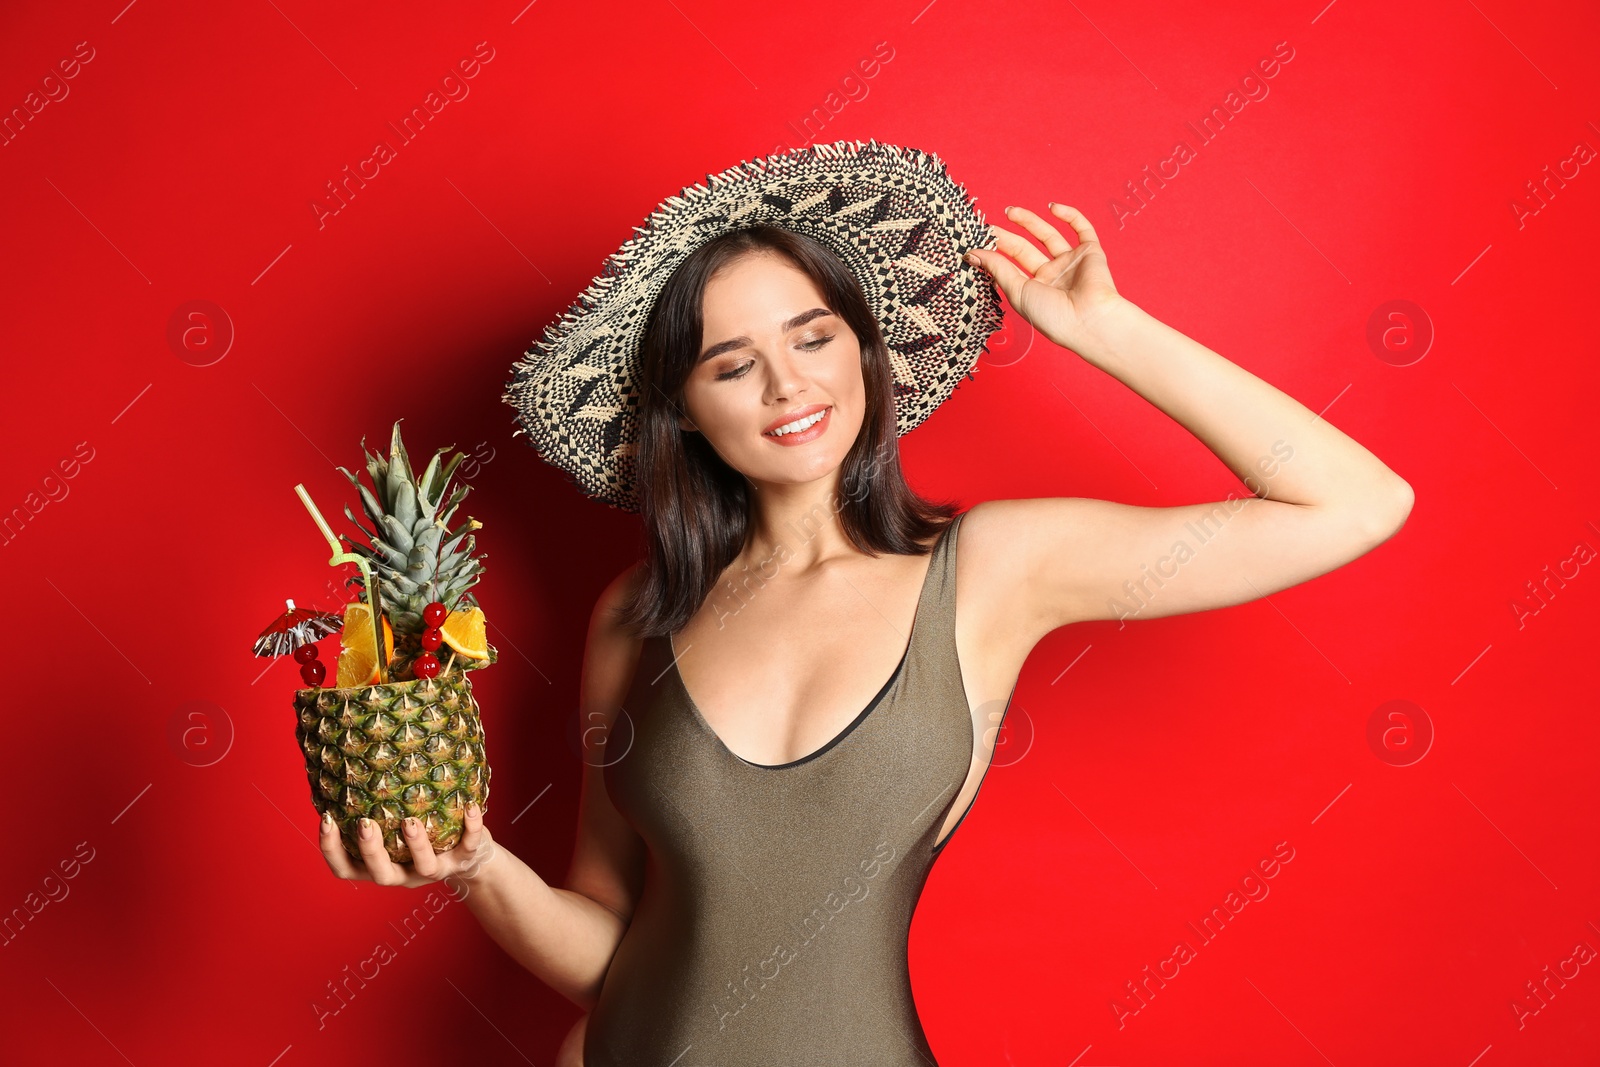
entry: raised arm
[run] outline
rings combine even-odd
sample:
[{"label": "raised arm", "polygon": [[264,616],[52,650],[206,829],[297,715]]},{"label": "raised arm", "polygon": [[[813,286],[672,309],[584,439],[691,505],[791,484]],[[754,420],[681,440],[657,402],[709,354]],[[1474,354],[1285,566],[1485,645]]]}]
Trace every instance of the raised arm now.
[{"label": "raised arm", "polygon": [[1141,507],[1094,499],[1052,498],[987,501],[965,523],[989,589],[1009,603],[1018,639],[1035,639],[1063,624],[1089,619],[1150,618],[1244,603],[1326,573],[1377,547],[1401,528],[1413,504],[1411,487],[1371,452],[1283,392],[1151,316],[1115,291],[1092,225],[1070,206],[1053,205],[1052,212],[1077,232],[1076,247],[1035,213],[1014,207],[1009,214],[1044,244],[1049,256],[1022,237],[996,226],[998,250],[976,253],[1016,309],[1048,338],[1122,381],[1193,433],[1239,477],[1249,492],[1214,502],[1172,507]]}]

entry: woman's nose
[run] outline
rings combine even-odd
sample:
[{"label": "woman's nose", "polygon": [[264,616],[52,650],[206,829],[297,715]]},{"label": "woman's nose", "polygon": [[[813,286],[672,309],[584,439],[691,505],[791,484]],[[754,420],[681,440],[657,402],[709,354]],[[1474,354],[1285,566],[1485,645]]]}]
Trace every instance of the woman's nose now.
[{"label": "woman's nose", "polygon": [[769,399],[773,401],[786,400],[802,392],[808,383],[796,358],[788,351],[781,351],[768,358],[766,373]]}]

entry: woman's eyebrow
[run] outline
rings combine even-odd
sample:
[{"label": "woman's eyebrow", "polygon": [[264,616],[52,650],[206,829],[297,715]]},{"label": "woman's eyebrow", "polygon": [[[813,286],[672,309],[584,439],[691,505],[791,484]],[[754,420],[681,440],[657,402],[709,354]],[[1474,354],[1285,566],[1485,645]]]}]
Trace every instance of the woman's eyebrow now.
[{"label": "woman's eyebrow", "polygon": [[[742,336],[721,342],[709,348],[701,354],[697,361],[697,365],[728,351],[734,351],[752,344],[750,337]],[[786,333],[798,328],[818,317],[833,314],[829,309],[818,307],[801,313],[783,323],[780,330]]]}]

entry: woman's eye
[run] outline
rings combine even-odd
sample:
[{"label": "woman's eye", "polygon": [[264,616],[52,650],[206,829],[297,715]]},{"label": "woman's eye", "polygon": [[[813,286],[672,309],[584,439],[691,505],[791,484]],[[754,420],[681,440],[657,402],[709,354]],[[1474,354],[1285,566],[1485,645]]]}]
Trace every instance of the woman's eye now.
[{"label": "woman's eye", "polygon": [[[717,375],[716,380],[730,380],[743,377],[753,365],[754,360],[740,365],[732,370]],[[809,342],[803,343],[798,346],[807,351],[816,351],[832,341],[835,335],[828,335]]]}]

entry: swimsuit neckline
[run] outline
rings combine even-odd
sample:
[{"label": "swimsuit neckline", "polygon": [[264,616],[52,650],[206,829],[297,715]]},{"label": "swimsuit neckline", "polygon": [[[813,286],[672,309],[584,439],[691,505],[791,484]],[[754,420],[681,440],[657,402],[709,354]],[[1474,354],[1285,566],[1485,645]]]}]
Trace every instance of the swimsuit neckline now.
[{"label": "swimsuit neckline", "polygon": [[817,749],[792,761],[780,764],[762,764],[747,759],[732,751],[706,719],[677,667],[678,656],[670,633],[663,636],[669,661],[669,670],[694,720],[719,750],[746,767],[761,771],[779,771],[793,768],[812,762],[832,750],[864,723],[902,676],[917,638],[925,610],[934,569],[939,563],[946,536],[960,516],[944,529],[928,554],[930,558],[920,589],[909,639],[894,671],[867,705],[839,732]]}]

